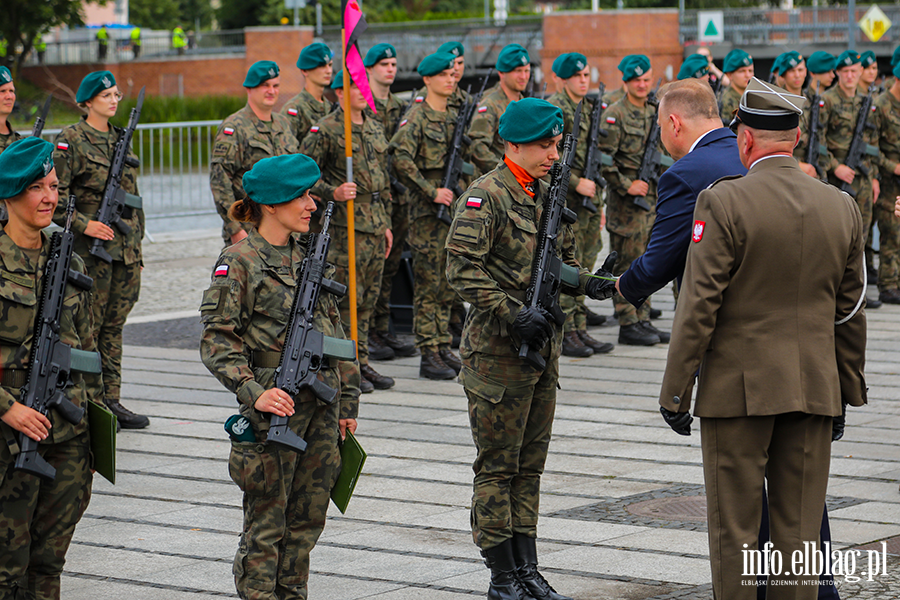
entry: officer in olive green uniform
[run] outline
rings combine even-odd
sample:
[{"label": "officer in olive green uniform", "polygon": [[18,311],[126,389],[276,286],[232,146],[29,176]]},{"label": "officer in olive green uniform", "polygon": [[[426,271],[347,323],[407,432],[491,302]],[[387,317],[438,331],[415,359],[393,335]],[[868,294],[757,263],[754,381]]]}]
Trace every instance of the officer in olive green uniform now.
[{"label": "officer in olive green uniform", "polygon": [[476,176],[493,170],[502,159],[504,154],[504,144],[498,133],[499,119],[509,104],[522,98],[527,87],[531,71],[530,59],[527,50],[519,44],[512,43],[506,46],[499,53],[495,67],[500,75],[500,80],[495,86],[486,91],[473,117],[468,134],[472,142],[470,149],[471,160],[476,165]]},{"label": "officer in olive green uniform", "polygon": [[[358,373],[354,361],[325,360],[318,375],[321,382],[339,392],[339,401],[329,404],[317,399],[310,389],[304,388],[294,397],[274,386],[275,372],[285,341],[286,326],[296,291],[298,269],[304,259],[305,243],[298,234],[309,231],[309,220],[316,205],[307,192],[319,178],[319,170],[311,158],[297,154],[263,159],[242,177],[248,199],[238,201],[231,210],[235,217],[255,221],[248,237],[222,251],[200,308],[204,327],[199,351],[206,367],[229,390],[236,394],[242,416],[250,422],[253,441],[232,441],[228,473],[243,492],[244,523],[233,567],[237,592],[243,600],[307,599],[310,552],[323,530],[331,491],[341,468],[339,441],[345,430],[355,431],[358,408]],[[314,310],[314,328],[326,336],[344,338],[337,298],[323,291]],[[288,427],[309,444],[303,454],[265,442],[272,414],[289,418]],[[323,275],[332,277],[330,266]]]},{"label": "officer in olive green uniform", "polygon": [[[567,198],[567,206],[577,214],[577,221],[573,224],[577,261],[582,265],[593,266],[602,247],[601,235],[602,211],[601,188],[592,181],[582,177],[587,153],[587,145],[591,127],[591,106],[586,102],[582,109],[580,127],[576,135],[576,152],[572,166]],[[561,81],[562,88],[548,99],[550,103],[560,108],[564,119],[564,136],[572,131],[577,105],[587,93],[590,82],[590,68],[586,58],[582,53],[563,53],[554,60],[552,68],[554,73]],[[566,315],[562,353],[568,356],[588,356],[594,353],[608,353],[614,348],[613,344],[597,341],[587,333],[587,316],[584,296],[575,297],[566,295],[560,299],[560,305]],[[591,202],[597,209],[593,212],[584,206],[583,200]]]},{"label": "officer in olive green uniform", "polygon": [[417,346],[421,352],[420,376],[432,379],[453,379],[459,371],[460,362],[450,349],[451,337],[449,330],[450,306],[454,294],[445,277],[446,252],[444,248],[448,226],[436,217],[441,203],[449,210],[453,197],[452,190],[440,187],[455,125],[456,113],[446,102],[456,85],[453,73],[454,54],[436,53],[423,58],[417,69],[429,90],[429,95],[404,118],[397,133],[390,142],[394,171],[410,192],[409,211],[410,228],[408,241],[413,253],[413,267],[415,280],[414,299],[414,330]]},{"label": "officer in olive green uniform", "polygon": [[246,235],[246,224],[242,225],[228,216],[228,211],[233,203],[244,196],[241,178],[257,161],[267,157],[294,153],[298,152],[298,143],[291,130],[289,119],[272,111],[278,98],[278,86],[280,82],[280,72],[276,63],[269,61],[259,61],[250,67],[243,84],[247,91],[248,103],[244,108],[226,118],[218,128],[210,168],[210,184],[217,211],[224,221],[222,236],[226,246],[234,243]]},{"label": "officer in olive green uniform", "polygon": [[724,125],[729,125],[739,105],[741,96],[750,80],[754,75],[753,58],[743,50],[735,48],[726,55],[723,65],[723,72],[729,76],[730,86],[721,93],[720,102],[720,115]]},{"label": "officer in olive green uniform", "polygon": [[[879,136],[880,150],[882,154],[881,173],[881,193],[874,206],[874,215],[878,225],[880,238],[878,277],[879,301],[900,305],[900,218],[894,214],[895,197],[900,196],[900,186],[897,181],[900,174],[900,80],[895,78],[890,88],[878,97],[875,104],[880,117],[881,129]],[[900,65],[893,69],[895,77],[900,73]]]},{"label": "officer in olive green uniform", "polygon": [[9,121],[9,117],[13,110],[16,98],[15,85],[8,68],[4,66],[0,66],[0,154],[12,143],[22,137],[20,134],[15,131]]},{"label": "officer in olive green uniform", "polygon": [[[53,145],[40,139],[29,138],[13,143],[0,158],[0,197],[9,208],[9,218],[0,225],[0,418],[0,531],[0,597],[6,599],[29,598],[60,598],[60,577],[73,533],[90,500],[92,480],[87,414],[76,425],[67,421],[53,408],[45,415],[22,403],[22,387],[27,381],[31,351],[36,338],[34,329],[44,284],[44,271],[50,255],[50,240],[41,229],[51,224],[50,215],[37,213],[39,205],[56,206],[58,197],[52,159]],[[61,341],[77,350],[95,352],[90,292],[68,284],[58,329]],[[39,442],[38,454],[57,471],[54,480],[46,481],[28,471],[13,469],[15,444],[21,433]],[[103,394],[99,375],[73,371],[63,394],[77,407],[86,408],[89,400],[100,402]],[[72,255],[70,269],[82,274],[86,271],[78,255]],[[35,182],[41,189],[30,189]]]},{"label": "officer in olive green uniform", "polygon": [[[653,80],[650,62],[646,56],[636,55],[624,65],[623,80],[627,93],[623,99],[607,108],[604,114],[608,135],[599,139],[599,149],[613,158],[613,164],[602,166],[602,173],[608,184],[606,224],[612,250],[619,254],[614,272],[619,275],[629,268],[631,262],[645,252],[655,215],[656,183],[635,180],[643,158],[644,149],[651,126],[657,117],[657,105],[648,101]],[[616,294],[615,304],[620,330],[618,339],[620,344],[639,345],[651,345],[669,340],[668,334],[657,330],[650,322],[650,305],[646,302],[636,309],[623,296]],[[635,197],[640,198],[650,206],[649,212],[634,204]]]},{"label": "officer in olive green uniform", "polygon": [[333,74],[333,54],[325,43],[317,42],[305,47],[301,52],[296,63],[305,78],[304,90],[290,100],[282,107],[281,113],[289,117],[292,131],[298,142],[302,142],[303,138],[308,132],[311,126],[331,111],[331,104],[324,96],[324,89],[330,85]]},{"label": "officer in olive green uniform", "polygon": [[[78,123],[64,128],[56,138],[54,161],[59,179],[59,201],[53,221],[62,227],[65,223],[69,195],[75,195],[75,211],[71,229],[75,234],[75,250],[84,261],[87,274],[93,278],[92,303],[95,340],[102,359],[104,400],[122,428],[135,429],[148,427],[150,421],[146,416],[134,414],[120,403],[121,386],[122,336],[126,319],[139,297],[141,277],[142,251],[141,245],[145,229],[145,219],[136,184],[137,170],[126,163],[120,188],[132,196],[126,198],[122,221],[130,227],[129,233],[124,234],[95,220],[101,203],[117,141],[123,130],[109,124],[109,118],[114,115],[121,97],[112,74],[108,71],[97,71],[86,76],[77,90],[76,101],[87,113]],[[90,254],[89,249],[95,239],[100,239],[112,259],[111,264]],[[131,152],[130,157],[137,164],[137,157]]]},{"label": "officer in olive green uniform", "polygon": [[[354,214],[358,347],[361,375],[377,389],[388,389],[394,385],[394,379],[378,374],[369,364],[368,344],[370,324],[379,294],[387,244],[386,237],[390,224],[386,208],[391,202],[387,160],[388,142],[384,136],[381,122],[366,113],[368,105],[355,83],[351,84],[350,96],[353,145],[353,183],[347,183],[345,147],[343,71],[337,71],[331,88],[339,91],[339,107],[313,126],[301,145],[300,152],[310,157],[324,169],[321,180],[312,188],[311,193],[325,201],[335,201],[330,231],[332,238],[329,260],[337,266],[335,280],[349,286],[349,244],[347,228],[347,200],[354,200]],[[340,302],[344,329],[350,332],[350,301],[348,293]]]},{"label": "officer in olive green uniform", "polygon": [[[492,573],[488,597],[506,600],[526,599],[565,600],[553,590],[537,570],[536,540],[541,476],[547,455],[554,415],[562,335],[544,316],[544,311],[524,304],[531,277],[547,183],[542,180],[550,171],[548,164],[559,158],[557,146],[563,135],[563,111],[543,99],[527,98],[511,104],[500,118],[499,133],[505,141],[505,157],[498,167],[476,181],[458,201],[447,244],[447,276],[454,289],[472,305],[462,335],[461,354],[465,365],[460,375],[468,400],[470,423],[477,451],[471,518],[474,542],[479,546]],[[574,235],[570,226],[562,224],[557,250],[560,259],[578,272],[578,289],[564,288],[567,294],[586,294],[599,300],[611,297],[615,285],[601,269],[595,278],[576,261]],[[541,370],[518,357],[518,345],[523,342],[540,353],[547,365]]]}]

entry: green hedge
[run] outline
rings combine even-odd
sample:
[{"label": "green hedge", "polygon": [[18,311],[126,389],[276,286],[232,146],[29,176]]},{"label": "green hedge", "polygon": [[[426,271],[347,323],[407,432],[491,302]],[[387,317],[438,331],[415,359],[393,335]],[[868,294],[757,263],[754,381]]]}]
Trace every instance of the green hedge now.
[{"label": "green hedge", "polygon": [[[243,107],[246,103],[246,96],[206,96],[194,98],[162,97],[148,96],[144,100],[140,119],[140,123],[157,123],[212,120],[221,120]],[[120,104],[114,122],[119,125],[126,124],[131,111],[136,103],[136,97],[124,99]]]}]

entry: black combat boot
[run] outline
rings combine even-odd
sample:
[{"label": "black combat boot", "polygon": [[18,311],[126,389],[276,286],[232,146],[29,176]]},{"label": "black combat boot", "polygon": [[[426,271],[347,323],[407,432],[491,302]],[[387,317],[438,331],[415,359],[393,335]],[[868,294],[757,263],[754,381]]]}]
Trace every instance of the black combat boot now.
[{"label": "black combat boot", "polygon": [[865,308],[870,309],[876,309],[881,307],[883,303],[879,299],[866,297]]},{"label": "black combat boot", "polygon": [[149,417],[136,414],[122,406],[119,400],[107,398],[105,401],[107,408],[116,416],[118,425],[125,429],[141,429],[149,426]]},{"label": "black combat boot", "polygon": [[422,352],[419,377],[435,380],[445,380],[454,379],[458,374],[444,362],[441,357],[439,351],[435,348],[423,348]]},{"label": "black combat boot", "polygon": [[380,374],[369,365],[365,364],[360,366],[360,370],[361,376],[371,383],[375,389],[382,390],[389,389],[395,385],[394,379]]},{"label": "black combat boot", "polygon": [[651,332],[655,334],[659,337],[661,343],[669,343],[671,337],[670,333],[662,331],[657,328],[649,321],[644,321],[640,323],[646,330]]},{"label": "black combat boot", "polygon": [[631,324],[620,326],[618,341],[619,344],[640,346],[650,346],[661,342],[660,337],[655,333],[644,328],[640,322]]},{"label": "black combat boot", "polygon": [[462,364],[459,358],[448,347],[444,346],[439,348],[439,354],[444,363],[458,374],[461,370]]},{"label": "black combat boot", "polygon": [[360,376],[360,392],[365,394],[374,392],[374,386],[371,382],[361,375]]},{"label": "black combat boot", "polygon": [[384,343],[394,351],[395,356],[400,357],[404,357],[413,356],[417,354],[416,346],[410,342],[403,342],[395,336],[386,331],[381,331],[376,333]]},{"label": "black combat boot", "polygon": [[581,357],[586,357],[590,356],[594,353],[593,349],[585,345],[581,340],[577,332],[573,330],[565,333],[563,337],[562,350],[562,354],[566,356]]},{"label": "black combat boot", "polygon": [[463,326],[462,322],[450,322],[449,325],[449,332],[452,338],[451,344],[451,348],[458,349],[460,345]]},{"label": "black combat boot", "polygon": [[369,353],[368,357],[372,360],[382,361],[394,359],[396,355],[394,350],[389,346],[388,346],[377,332],[370,332],[368,341]]},{"label": "black combat boot", "polygon": [[606,316],[595,313],[588,308],[586,308],[586,321],[587,325],[591,327],[595,327],[602,326],[607,320]]},{"label": "black combat boot", "polygon": [[649,314],[649,318],[653,320],[660,318],[662,315],[662,311],[659,309],[653,308],[651,307]]},{"label": "black combat boot", "polygon": [[512,540],[507,539],[499,545],[482,551],[485,563],[491,571],[491,579],[487,597],[491,600],[536,600],[526,589],[517,574],[516,561],[514,557]]},{"label": "black combat boot", "polygon": [[900,304],[900,290],[896,289],[888,290],[881,291],[879,295],[879,299],[882,303],[895,304]]},{"label": "black combat boot", "polygon": [[614,345],[611,343],[602,342],[591,337],[586,330],[581,330],[576,332],[581,342],[592,349],[595,354],[601,354],[610,352],[614,349]]},{"label": "black combat boot", "polygon": [[562,595],[556,592],[539,572],[537,568],[536,540],[524,534],[514,533],[512,540],[514,557],[519,580],[523,583],[529,594],[537,600],[573,600],[573,598]]}]

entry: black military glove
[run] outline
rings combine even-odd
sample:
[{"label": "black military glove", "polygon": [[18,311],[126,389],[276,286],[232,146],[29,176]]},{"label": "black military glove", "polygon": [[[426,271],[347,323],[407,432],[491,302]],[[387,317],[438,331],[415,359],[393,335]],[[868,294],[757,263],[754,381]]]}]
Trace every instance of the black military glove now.
[{"label": "black military glove", "polygon": [[842,402],[842,415],[833,418],[832,435],[832,441],[837,441],[842,439],[845,430],[846,412],[847,404]]},{"label": "black military glove", "polygon": [[521,308],[512,325],[512,329],[520,338],[523,343],[526,343],[536,349],[543,348],[553,334],[553,329],[544,310],[538,307],[526,307]]},{"label": "black military glove", "polygon": [[617,258],[617,252],[613,251],[607,257],[600,269],[597,270],[585,285],[585,293],[592,298],[598,300],[603,300],[611,298],[616,293],[615,286],[615,281],[612,274]]},{"label": "black military glove", "polygon": [[691,436],[691,423],[693,422],[693,418],[689,412],[674,412],[660,406],[660,411],[665,421],[678,435]]}]

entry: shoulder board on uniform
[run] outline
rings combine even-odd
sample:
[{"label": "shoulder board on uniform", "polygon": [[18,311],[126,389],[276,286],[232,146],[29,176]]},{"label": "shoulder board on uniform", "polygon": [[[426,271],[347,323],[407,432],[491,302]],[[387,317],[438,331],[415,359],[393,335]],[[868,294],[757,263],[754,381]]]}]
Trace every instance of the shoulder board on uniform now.
[{"label": "shoulder board on uniform", "polygon": [[289,108],[287,111],[288,114],[292,116],[296,116],[299,114],[297,109],[295,108]]},{"label": "shoulder board on uniform", "polygon": [[725,176],[720,178],[709,185],[706,189],[710,189],[721,182],[731,180],[739,179],[743,177],[743,175],[731,175]]}]

